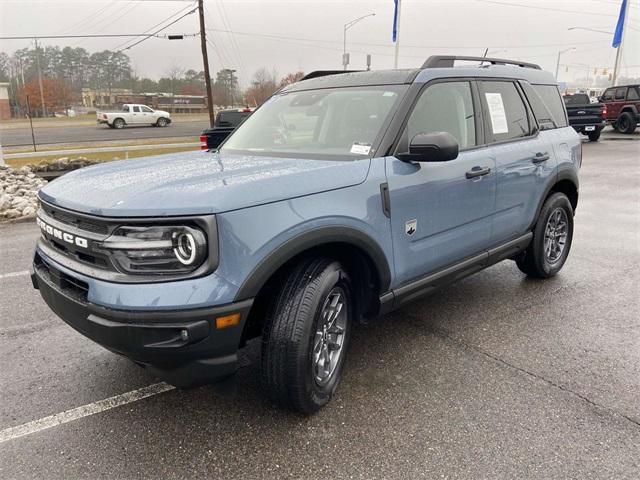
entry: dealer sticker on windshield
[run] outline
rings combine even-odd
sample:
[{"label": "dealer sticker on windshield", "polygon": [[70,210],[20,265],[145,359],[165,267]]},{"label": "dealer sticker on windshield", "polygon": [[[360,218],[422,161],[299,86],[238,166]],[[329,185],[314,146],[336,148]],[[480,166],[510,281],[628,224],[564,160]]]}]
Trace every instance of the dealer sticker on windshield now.
[{"label": "dealer sticker on windshield", "polygon": [[371,145],[370,144],[362,143],[353,143],[351,148],[350,151],[351,153],[356,154],[368,155],[371,149]]}]

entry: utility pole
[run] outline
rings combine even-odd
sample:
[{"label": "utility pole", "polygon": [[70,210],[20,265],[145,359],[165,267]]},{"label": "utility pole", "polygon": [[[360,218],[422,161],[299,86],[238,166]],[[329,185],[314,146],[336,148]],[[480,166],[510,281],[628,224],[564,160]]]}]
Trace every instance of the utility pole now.
[{"label": "utility pole", "polygon": [[42,76],[40,62],[40,56],[37,38],[34,37],[36,57],[36,62],[38,78],[40,95],[41,99],[41,103],[42,113],[44,117],[48,116],[45,102],[44,98],[43,87]]},{"label": "utility pole", "polygon": [[575,50],[575,47],[572,47],[565,49],[558,52],[557,59],[556,69],[555,74],[556,82],[558,79],[560,62],[561,56],[562,54],[570,51]]},{"label": "utility pole", "polygon": [[198,5],[200,29],[201,46],[204,68],[207,99],[207,103],[210,125],[212,129],[214,126],[214,120],[213,101],[210,75],[206,41],[206,35],[204,13],[204,0],[198,0]]},{"label": "utility pole", "polygon": [[623,16],[622,21],[622,31],[620,40],[620,44],[618,45],[616,54],[613,74],[612,79],[612,85],[616,87],[617,83],[619,70],[622,58],[622,54],[623,46],[626,35],[626,26],[628,17],[629,9],[629,1],[627,0],[624,6],[624,13],[621,12]]}]

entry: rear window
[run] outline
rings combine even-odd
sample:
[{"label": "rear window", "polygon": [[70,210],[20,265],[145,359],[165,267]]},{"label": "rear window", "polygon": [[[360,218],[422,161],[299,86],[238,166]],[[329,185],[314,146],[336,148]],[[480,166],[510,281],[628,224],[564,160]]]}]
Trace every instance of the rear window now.
[{"label": "rear window", "polygon": [[589,95],[584,94],[576,94],[572,95],[565,95],[563,98],[565,105],[585,105],[590,103]]},{"label": "rear window", "polygon": [[559,91],[556,85],[533,85],[533,88],[544,103],[548,110],[551,114],[554,122],[558,128],[565,127],[568,125],[566,116],[564,103],[561,98]]},{"label": "rear window", "polygon": [[251,112],[226,111],[228,112],[220,112],[217,117],[216,122],[218,127],[235,127],[239,125],[243,119],[249,116]]},{"label": "rear window", "polygon": [[640,96],[638,91],[638,87],[629,87],[627,95],[627,99],[630,100],[639,100]]}]

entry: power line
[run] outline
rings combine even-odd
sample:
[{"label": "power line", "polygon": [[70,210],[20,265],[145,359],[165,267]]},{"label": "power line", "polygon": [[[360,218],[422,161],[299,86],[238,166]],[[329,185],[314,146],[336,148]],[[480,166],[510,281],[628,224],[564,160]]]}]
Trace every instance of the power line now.
[{"label": "power line", "polygon": [[[265,34],[253,32],[233,31],[221,29],[209,28],[208,31],[223,33],[234,33],[238,35],[259,37],[266,38],[288,40],[292,40],[308,42],[338,44],[342,44],[342,41],[330,40],[326,40],[314,38],[306,38],[276,35],[272,34]],[[488,45],[487,48],[506,48],[510,49],[527,48],[543,48],[582,45],[590,45],[601,44],[603,41],[591,41],[587,42],[577,42],[550,44],[514,45]],[[431,49],[438,48],[455,49],[453,48],[468,49],[477,49],[479,45],[419,45],[403,44],[403,47],[412,48],[426,48]],[[362,42],[349,42],[352,44],[373,47],[377,47],[392,48],[391,44],[381,44]]]},{"label": "power line", "polygon": [[187,16],[193,13],[198,10],[198,7],[195,7],[171,22],[152,33],[145,36],[143,35],[138,35],[145,37],[126,47],[116,51],[116,53],[120,52],[124,50],[128,50],[136,46],[152,37],[156,36],[160,32],[164,30],[178,22]]},{"label": "power line", "polygon": [[479,2],[499,5],[506,6],[526,8],[533,9],[559,12],[584,15],[589,15],[601,17],[618,17],[618,15],[598,13],[594,12],[587,12],[580,10],[568,10],[549,7],[536,6],[528,4],[522,4],[505,2],[493,0],[475,0]]},{"label": "power line", "polygon": [[[142,36],[160,38],[166,38],[168,35],[157,35],[158,31],[152,34],[148,34],[146,33],[118,34],[97,34],[75,35],[58,35],[16,36],[0,37],[0,40],[23,40],[44,39],[80,38],[102,38],[125,37],[138,37]],[[185,36],[194,36],[198,34],[182,34]]]},{"label": "power line", "polygon": [[[182,8],[163,20],[152,26],[146,30],[145,30],[144,34],[146,34],[150,31],[158,27],[164,23],[168,21],[177,15],[178,15],[184,11],[195,6],[196,5],[191,5],[186,7]],[[123,42],[118,45],[113,49],[116,50],[124,46],[132,40],[128,40],[128,41]],[[191,2],[194,0],[188,0]]]}]

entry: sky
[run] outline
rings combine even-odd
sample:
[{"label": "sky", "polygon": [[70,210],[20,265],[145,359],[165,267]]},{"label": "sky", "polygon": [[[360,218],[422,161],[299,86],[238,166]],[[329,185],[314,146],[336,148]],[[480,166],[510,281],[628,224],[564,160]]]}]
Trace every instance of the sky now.
[{"label": "sky", "polygon": [[[612,35],[584,29],[613,32],[618,16],[621,0],[402,0],[399,67],[419,67],[428,56],[436,54],[482,55],[487,47],[491,56],[538,63],[547,70],[555,73],[558,51],[565,50],[560,59],[559,80],[566,81],[594,74],[594,69],[613,68],[616,50],[611,47]],[[222,68],[236,69],[242,85],[247,85],[256,69],[264,67],[282,76],[290,72],[341,68],[344,24],[360,16],[375,13],[359,22],[347,31],[347,50],[351,56],[350,69],[366,68],[366,54],[372,54],[372,69],[393,68],[394,45],[392,41],[393,0],[205,0],[210,66],[212,73]],[[66,34],[120,34],[143,33],[165,20],[162,26],[190,10],[193,0],[0,0],[0,36],[28,36]],[[203,70],[199,36],[175,41],[153,37],[125,51],[130,57],[137,75],[158,78],[173,68]],[[640,0],[630,0],[630,12],[623,53],[621,76],[640,76]],[[122,48],[128,46],[126,38],[40,40],[44,45],[81,46],[90,51]],[[194,34],[199,30],[198,17],[194,12],[161,32],[171,34]],[[0,40],[0,50],[8,53],[28,45],[30,41]]]}]

